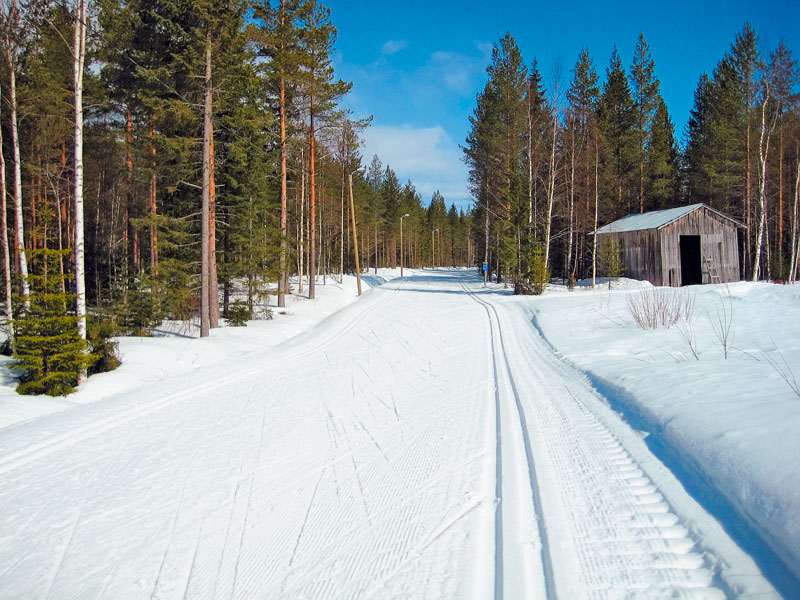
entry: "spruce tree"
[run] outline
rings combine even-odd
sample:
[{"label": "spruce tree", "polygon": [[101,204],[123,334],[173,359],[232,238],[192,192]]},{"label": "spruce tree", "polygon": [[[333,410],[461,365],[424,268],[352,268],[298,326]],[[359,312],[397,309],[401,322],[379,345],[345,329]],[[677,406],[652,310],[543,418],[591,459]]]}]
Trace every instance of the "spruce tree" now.
[{"label": "spruce tree", "polygon": [[397,265],[397,228],[399,227],[401,192],[401,188],[397,176],[388,164],[382,178],[381,192],[383,209],[382,218],[384,226],[384,230],[385,240],[390,240],[387,249],[389,256],[385,266],[395,268]]},{"label": "spruce tree", "polygon": [[514,282],[518,281],[520,264],[518,251],[523,230],[527,229],[529,211],[527,185],[522,186],[523,158],[523,144],[528,128],[528,111],[525,99],[528,88],[527,70],[520,51],[513,37],[508,32],[493,48],[491,62],[487,70],[493,93],[497,142],[495,159],[498,165],[498,173],[494,193],[498,195],[499,205],[495,211],[500,217],[496,227],[499,234],[498,255],[507,273],[506,280],[510,276]]},{"label": "spruce tree", "polygon": [[649,46],[640,32],[630,73],[631,91],[636,122],[637,149],[636,158],[638,165],[638,194],[639,212],[652,209],[652,205],[645,200],[646,182],[647,143],[655,111],[658,105],[659,95],[659,82],[654,73],[655,64],[650,54]]},{"label": "spruce tree", "polygon": [[636,117],[635,108],[630,92],[630,88],[616,46],[612,54],[599,104],[599,120],[607,150],[604,160],[607,178],[611,187],[609,200],[611,205],[607,215],[609,220],[631,212],[637,200],[632,176],[635,171],[636,149]]},{"label": "spruce tree", "polygon": [[90,357],[86,354],[87,342],[81,336],[78,329],[79,318],[75,310],[75,294],[65,291],[65,280],[70,276],[61,274],[58,263],[62,257],[69,254],[70,250],[54,250],[45,248],[30,251],[32,268],[28,276],[28,282],[30,287],[29,306],[15,322],[16,341],[13,366],[20,374],[20,383],[17,388],[17,393],[56,396],[71,394],[90,364]]},{"label": "spruce tree", "polygon": [[674,136],[674,126],[670,118],[665,102],[659,97],[648,136],[647,145],[645,190],[649,210],[658,210],[671,207],[676,201],[678,194],[678,156]]},{"label": "spruce tree", "polygon": [[569,205],[569,234],[565,260],[566,272],[574,278],[581,258],[580,241],[591,227],[592,220],[591,201],[593,196],[592,177],[592,163],[594,154],[591,142],[596,124],[596,110],[599,93],[598,76],[588,51],[585,47],[581,52],[573,70],[573,77],[567,92],[568,109],[565,136],[567,143],[569,185],[568,189]]}]

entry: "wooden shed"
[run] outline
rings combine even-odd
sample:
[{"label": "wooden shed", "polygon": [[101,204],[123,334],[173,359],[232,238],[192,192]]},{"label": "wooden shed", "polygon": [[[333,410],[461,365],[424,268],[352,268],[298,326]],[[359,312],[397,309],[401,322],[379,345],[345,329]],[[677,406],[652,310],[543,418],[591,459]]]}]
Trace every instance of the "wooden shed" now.
[{"label": "wooden shed", "polygon": [[597,230],[598,247],[611,236],[621,249],[625,277],[649,281],[655,285],[677,286],[710,283],[722,283],[740,280],[740,272],[738,242],[738,228],[744,227],[741,223],[703,204],[696,204],[677,208],[630,215],[608,224]]}]

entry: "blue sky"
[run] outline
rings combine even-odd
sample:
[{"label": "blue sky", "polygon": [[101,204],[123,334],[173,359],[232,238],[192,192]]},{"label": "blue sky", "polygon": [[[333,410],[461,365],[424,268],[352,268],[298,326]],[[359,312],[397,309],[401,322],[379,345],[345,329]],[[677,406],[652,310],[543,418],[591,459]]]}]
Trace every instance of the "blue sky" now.
[{"label": "blue sky", "polygon": [[394,169],[402,183],[411,178],[427,205],[434,190],[440,190],[449,204],[465,208],[471,205],[466,182],[467,173],[459,146],[466,138],[475,97],[485,83],[492,45],[508,31],[514,36],[528,65],[535,57],[548,88],[554,71],[559,66],[566,86],[581,47],[588,47],[602,80],[615,42],[627,72],[640,30],[650,46],[663,94],[680,139],[692,105],[693,93],[701,73],[712,71],[746,21],[751,22],[759,35],[761,52],[769,53],[783,38],[797,60],[800,56],[800,2],[749,1],[713,2],[679,0],[656,2],[609,2],[463,1],[407,0],[400,2],[349,0],[322,0],[331,9],[338,36],[334,61],[337,77],[353,82],[353,89],[343,104],[358,117],[373,115],[373,124],[365,133],[364,163],[369,163],[374,153]]}]

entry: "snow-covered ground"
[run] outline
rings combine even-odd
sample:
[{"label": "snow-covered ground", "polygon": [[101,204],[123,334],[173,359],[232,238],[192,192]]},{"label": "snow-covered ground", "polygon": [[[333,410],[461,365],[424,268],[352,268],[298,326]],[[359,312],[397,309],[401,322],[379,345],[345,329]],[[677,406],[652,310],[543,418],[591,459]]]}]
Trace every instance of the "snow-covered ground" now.
[{"label": "snow-covered ground", "polygon": [[[77,392],[65,398],[53,398],[38,396],[20,396],[15,391],[17,380],[9,369],[0,367],[0,429],[31,418],[85,404],[142,386],[153,386],[172,377],[239,359],[251,353],[273,347],[313,327],[330,315],[357,300],[357,282],[354,276],[344,275],[341,285],[336,278],[326,277],[324,283],[321,278],[316,287],[316,298],[312,301],[297,293],[297,281],[292,281],[293,294],[286,296],[286,308],[277,308],[275,294],[267,298],[273,319],[250,321],[246,327],[224,327],[212,330],[209,339],[199,339],[199,321],[187,322],[165,322],[162,327],[153,331],[153,337],[119,337],[119,350],[124,364],[112,373],[99,374],[90,378]],[[399,275],[399,269],[380,269],[378,273],[363,274],[362,280],[363,290]],[[12,360],[8,357],[0,355],[0,365],[6,365]]]},{"label": "snow-covered ground", "polygon": [[[0,598],[329,597],[462,597],[661,598],[778,597],[762,571],[786,598],[797,596],[800,510],[800,399],[788,384],[800,373],[799,288],[762,284],[695,287],[674,292],[695,301],[690,326],[642,331],[632,321],[627,299],[651,293],[649,285],[622,280],[613,291],[552,287],[543,298],[513,297],[495,283],[484,287],[474,272],[462,270],[407,271],[404,280],[388,269],[365,279],[373,287],[356,302],[354,277],[317,286],[318,300],[293,299],[284,314],[240,328],[222,328],[200,341],[189,327],[164,337],[121,340],[122,368],[90,379],[74,396],[56,400],[16,396],[9,373],[0,392]],[[727,359],[711,324],[730,322]]]},{"label": "snow-covered ground", "polygon": [[[724,285],[693,286],[677,290],[655,289],[647,283],[623,280],[616,282],[611,292],[605,284],[594,290],[579,286],[573,293],[555,286],[544,296],[529,303],[533,323],[560,355],[586,372],[616,410],[622,411],[633,426],[647,432],[649,445],[674,469],[680,472],[685,485],[722,519],[740,540],[748,540],[756,553],[765,542],[793,573],[794,581],[776,568],[773,577],[786,579],[787,590],[800,580],[800,368],[800,287],[747,282]],[[635,322],[628,304],[664,292],[694,307],[689,327],[682,325],[643,330]],[[719,334],[721,324],[729,323],[727,345]],[[763,561],[769,571],[774,557],[766,556]],[[694,352],[686,339],[694,338]]]}]

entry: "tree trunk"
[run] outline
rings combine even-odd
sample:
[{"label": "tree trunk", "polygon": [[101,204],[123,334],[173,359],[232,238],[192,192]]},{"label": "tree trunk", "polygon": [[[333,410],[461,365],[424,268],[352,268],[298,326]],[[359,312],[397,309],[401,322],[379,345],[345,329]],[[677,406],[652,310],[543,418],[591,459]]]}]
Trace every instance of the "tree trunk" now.
[{"label": "tree trunk", "polygon": [[544,263],[549,267],[549,263],[551,236],[552,215],[553,211],[555,196],[556,170],[556,147],[558,127],[558,119],[557,110],[554,102],[553,128],[552,132],[548,179],[548,187],[547,191],[548,197],[547,213],[545,221],[545,237],[544,244],[545,248]]},{"label": "tree trunk", "polygon": [[298,245],[298,293],[303,296],[304,290],[304,258],[305,246],[304,241],[305,197],[305,163],[304,152],[301,148],[300,164],[301,172],[301,182],[299,200],[299,208]]},{"label": "tree trunk", "polygon": [[209,115],[210,138],[209,161],[209,235],[208,239],[209,267],[209,328],[218,328],[220,315],[217,267],[216,260],[216,229],[215,225],[216,207],[215,177],[214,142],[213,121]]},{"label": "tree trunk", "polygon": [[12,288],[11,265],[8,235],[7,224],[7,193],[6,168],[3,148],[2,131],[0,127],[0,227],[2,227],[2,231],[0,235],[0,241],[2,241],[3,253],[4,274],[6,309],[6,320],[8,332],[9,348],[13,351],[14,343],[14,334],[12,300]]},{"label": "tree trunk", "polygon": [[157,186],[156,163],[156,148],[152,141],[154,134],[154,127],[152,121],[149,130],[149,136],[151,139],[149,151],[150,151],[150,164],[151,170],[149,182],[150,215],[152,221],[150,227],[151,257],[151,273],[153,278],[157,278],[159,273],[158,262],[158,229],[156,221],[157,213]]},{"label": "tree trunk", "polygon": [[756,238],[752,279],[754,281],[758,281],[761,256],[764,234],[766,223],[766,185],[767,165],[769,149],[771,124],[767,124],[767,107],[770,99],[769,92],[769,86],[767,86],[763,103],[761,109],[761,130],[759,142],[759,194],[758,198],[759,206],[759,223]]},{"label": "tree trunk", "polygon": [[203,172],[202,177],[201,256],[200,330],[200,336],[205,337],[209,336],[210,323],[209,292],[210,288],[209,281],[209,238],[210,187],[211,183],[211,141],[213,134],[211,127],[212,103],[213,94],[211,60],[211,44],[210,35],[207,35],[205,53],[205,83],[204,106]]},{"label": "tree trunk", "polygon": [[314,97],[312,93],[310,97],[309,111],[310,115],[309,138],[309,247],[309,299],[315,299],[316,267],[316,191],[315,187],[316,180],[315,157],[315,116]]},{"label": "tree trunk", "polygon": [[[281,202],[280,225],[280,248],[278,294],[277,305],[281,308],[285,307],[285,295],[289,292],[287,256],[288,251],[287,212],[287,159],[286,136],[286,85],[285,78],[281,69],[279,99],[280,123],[280,150],[281,172]],[[280,25],[282,31],[285,23],[285,0],[281,0],[280,7]],[[285,44],[282,38],[281,43],[281,53],[285,52]]]},{"label": "tree trunk", "polygon": [[796,281],[797,277],[798,263],[800,260],[800,251],[799,220],[798,210],[800,202],[800,157],[797,158],[796,169],[794,199],[792,221],[792,246],[790,267],[789,282],[792,283]]},{"label": "tree trunk", "polygon": [[[86,340],[86,302],[84,256],[84,223],[83,190],[84,179],[83,154],[83,112],[82,99],[85,52],[86,22],[86,8],[87,0],[76,0],[76,22],[73,47],[74,103],[74,209],[75,234],[74,238],[75,272],[76,314],[78,321],[78,332],[81,338]],[[85,378],[85,372],[79,376],[79,381]]]},{"label": "tree trunk", "polygon": [[597,132],[595,132],[595,154],[594,177],[595,181],[594,192],[594,219],[593,232],[594,230],[592,249],[592,288],[596,288],[597,254],[597,231],[599,207],[599,176],[598,172],[599,160],[599,146],[597,136]]},{"label": "tree trunk", "polygon": [[[24,222],[22,202],[22,194],[20,146],[18,131],[15,72],[16,68],[16,58],[7,32],[6,35],[6,53],[9,69],[9,98],[12,151],[14,160],[14,203],[15,225],[15,257],[19,270],[19,275],[24,307],[28,308],[29,287],[27,262],[24,243]],[[17,11],[16,1],[13,10]]]},{"label": "tree trunk", "polygon": [[[342,166],[341,195],[340,228],[341,235],[339,271],[340,273],[340,285],[343,281],[344,265],[344,248],[346,239],[345,234],[345,184],[347,165],[343,159]],[[367,255],[367,262],[368,260],[368,253]]]},{"label": "tree trunk", "polygon": [[778,192],[779,208],[778,231],[778,245],[779,277],[785,277],[784,266],[784,250],[783,246],[784,228],[784,214],[783,197],[784,193],[783,189],[784,185],[783,178],[784,180],[783,165],[784,160],[783,133],[783,121],[781,116],[779,135],[778,177]]}]

